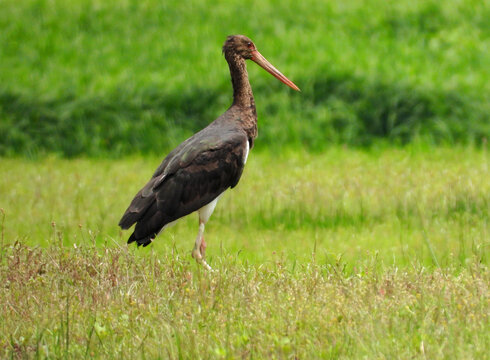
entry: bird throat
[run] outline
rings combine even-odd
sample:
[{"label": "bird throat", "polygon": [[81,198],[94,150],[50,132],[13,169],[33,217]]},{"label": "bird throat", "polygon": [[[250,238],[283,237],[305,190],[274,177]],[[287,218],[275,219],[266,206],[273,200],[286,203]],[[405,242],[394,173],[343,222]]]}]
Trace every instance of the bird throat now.
[{"label": "bird throat", "polygon": [[249,108],[253,108],[255,112],[255,103],[252,90],[249,81],[246,66],[245,60],[241,56],[231,53],[233,54],[225,54],[225,56],[229,66],[233,89],[234,104],[246,109]]},{"label": "bird throat", "polygon": [[254,141],[258,134],[257,123],[257,114],[252,90],[249,82],[245,59],[242,57],[234,53],[225,53],[225,57],[228,63],[233,87],[233,104],[230,110],[234,109],[238,110],[237,117],[233,117],[246,132],[249,139],[250,147],[253,147]]}]

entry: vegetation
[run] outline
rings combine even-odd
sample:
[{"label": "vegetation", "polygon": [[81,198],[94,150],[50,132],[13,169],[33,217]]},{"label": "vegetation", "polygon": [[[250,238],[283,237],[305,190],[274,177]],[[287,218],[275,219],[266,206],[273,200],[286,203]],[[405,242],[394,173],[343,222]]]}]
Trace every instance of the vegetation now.
[{"label": "vegetation", "polygon": [[415,262],[409,270],[379,264],[374,256],[356,264],[356,272],[346,271],[342,261],[332,263],[312,262],[295,266],[285,265],[280,257],[264,266],[239,264],[235,260],[237,254],[226,254],[213,263],[220,272],[208,273],[179,253],[157,254],[149,251],[144,258],[125,248],[107,247],[98,249],[85,243],[76,247],[28,248],[19,244],[2,249],[4,260],[1,270],[2,290],[0,294],[1,324],[0,351],[1,357],[80,358],[169,358],[173,359],[272,358],[432,358],[488,358],[488,346],[490,342],[488,315],[489,273],[473,259],[463,270],[448,269],[429,272]]},{"label": "vegetation", "polygon": [[489,135],[490,56],[487,47],[490,25],[490,7],[486,1],[430,0],[387,2],[382,0],[338,2],[314,1],[267,1],[247,0],[234,3],[219,1],[158,1],[80,0],[73,2],[54,0],[3,0],[0,15],[0,154],[33,156],[47,152],[65,155],[118,156],[134,152],[163,152],[212,120],[230,104],[231,94],[228,70],[219,50],[226,36],[233,33],[248,34],[267,58],[301,87],[302,94],[294,93],[251,63],[249,69],[256,96],[261,126],[258,144],[272,148],[292,147],[322,150],[329,144],[369,145],[378,138],[397,144],[420,139],[433,143],[479,143]]},{"label": "vegetation", "polygon": [[49,158],[39,161],[4,159],[0,163],[0,191],[2,199],[0,270],[0,357],[59,357],[268,358],[485,358],[490,343],[488,249],[490,193],[488,153],[468,148],[411,148],[358,151],[334,148],[322,154],[291,152],[278,157],[265,153],[251,154],[242,182],[222,198],[206,230],[208,261],[218,271],[208,274],[189,257],[197,231],[197,218],[193,214],[165,232],[148,248],[125,247],[129,232],[121,233],[116,224],[133,194],[150,175],[160,159],[139,157],[125,160],[61,159]]},{"label": "vegetation", "polygon": [[[461,265],[476,252],[486,264],[484,245],[488,234],[490,193],[488,153],[469,149],[421,149],[356,151],[337,148],[319,155],[293,152],[275,156],[253,153],[238,187],[225,195],[221,200],[206,231],[210,246],[208,253],[211,258],[219,254],[223,246],[233,253],[248,254],[244,257],[258,263],[270,261],[270,251],[287,254],[289,261],[309,261],[315,246],[319,257],[328,258],[341,254],[350,262],[364,256],[366,250],[376,250],[381,260],[401,266],[409,266],[415,257],[425,266],[448,265],[456,260]],[[138,158],[122,160],[62,160],[51,158],[38,162],[15,159],[3,159],[0,163],[0,172],[9,176],[0,177],[1,206],[6,212],[4,235],[10,242],[21,241],[30,245],[50,245],[53,240],[52,222],[68,247],[86,238],[94,238],[97,243],[124,243],[130,232],[121,233],[117,224],[132,197],[149,178],[159,163],[159,158]],[[175,247],[180,251],[190,251],[197,232],[197,217],[191,216],[183,220],[152,246],[163,253],[168,253]]]},{"label": "vegetation", "polygon": [[[490,133],[490,51],[490,2],[474,0],[326,1],[260,0],[227,1],[85,0],[0,0],[0,325],[0,358],[248,358],[307,359],[314,358],[487,359],[490,346],[488,247],[490,228],[490,175],[487,143]],[[150,176],[165,152],[224,112],[232,100],[228,69],[219,49],[229,33],[250,35],[261,52],[303,90],[300,94],[292,91],[253,64],[248,66],[259,115],[259,137],[239,186],[222,198],[206,230],[207,260],[217,271],[207,273],[189,257],[198,230],[195,214],[162,233],[149,248],[126,247],[127,231],[122,232],[116,224],[134,194]]]}]

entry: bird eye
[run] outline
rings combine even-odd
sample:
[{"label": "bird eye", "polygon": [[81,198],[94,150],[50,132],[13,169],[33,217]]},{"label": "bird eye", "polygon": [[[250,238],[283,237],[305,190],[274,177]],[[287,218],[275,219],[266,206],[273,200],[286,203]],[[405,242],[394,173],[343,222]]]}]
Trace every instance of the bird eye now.
[{"label": "bird eye", "polygon": [[249,42],[248,41],[247,46],[251,48],[253,45],[253,43],[252,42]]}]

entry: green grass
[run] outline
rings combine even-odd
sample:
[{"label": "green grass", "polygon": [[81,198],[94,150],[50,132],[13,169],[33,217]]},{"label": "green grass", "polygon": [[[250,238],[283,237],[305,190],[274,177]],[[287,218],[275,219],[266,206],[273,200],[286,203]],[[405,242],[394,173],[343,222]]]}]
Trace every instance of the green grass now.
[{"label": "green grass", "polygon": [[[291,262],[308,260],[315,246],[322,261],[341,254],[349,261],[364,256],[366,250],[376,250],[381,259],[395,265],[408,266],[414,257],[425,265],[444,264],[454,255],[462,263],[476,251],[483,255],[483,245],[488,234],[490,184],[487,152],[466,148],[444,149],[412,149],[386,149],[367,152],[336,148],[317,155],[291,152],[280,155],[254,151],[238,188],[225,194],[206,229],[211,259],[219,254],[222,248],[258,263],[272,260],[272,251],[286,255]],[[116,225],[133,196],[151,176],[161,158],[137,158],[123,160],[64,160],[50,158],[37,162],[19,159],[3,159],[0,164],[0,173],[9,175],[0,178],[1,207],[6,211],[5,236],[11,243],[18,240],[28,244],[45,246],[53,242],[53,222],[67,245],[95,236],[97,243],[124,243],[130,232],[121,233]],[[190,251],[197,231],[197,218],[192,215],[164,234],[154,247],[166,253],[175,247],[180,251]],[[427,241],[431,242],[435,257],[428,250]]]},{"label": "green grass", "polygon": [[[490,346],[489,246],[490,176],[487,142],[490,134],[489,2],[474,0],[329,1],[255,0],[236,1],[0,0],[0,351],[0,358],[162,358],[181,359],[248,358],[307,359],[314,358],[487,359]],[[259,137],[239,186],[222,198],[206,229],[207,261],[218,271],[208,274],[189,256],[198,228],[195,214],[164,232],[150,248],[125,247],[129,231],[121,231],[116,225],[132,197],[151,175],[164,153],[221,114],[231,103],[231,86],[221,47],[228,34],[250,35],[261,52],[303,90],[296,94],[253,64],[248,65],[259,116]]]},{"label": "green grass", "polygon": [[261,127],[258,142],[274,148],[292,147],[322,150],[329,144],[369,145],[381,138],[397,144],[420,139],[433,143],[478,143],[489,136],[490,82],[488,40],[490,36],[490,8],[485,1],[366,1],[255,1],[120,1],[80,0],[73,2],[54,0],[3,0],[0,15],[0,126],[0,154],[33,156],[53,152],[65,155],[118,156],[134,152],[160,153],[211,121],[226,109],[232,98],[227,66],[221,54],[221,47],[227,35],[237,33],[249,34],[265,56],[303,89],[301,94],[293,92],[253,64],[248,67],[256,98]]},{"label": "green grass", "polygon": [[358,263],[355,272],[345,272],[343,263],[321,264],[314,261],[294,267],[284,265],[281,260],[258,266],[237,264],[232,253],[213,263],[219,272],[209,274],[186,257],[173,253],[158,255],[150,252],[144,257],[124,248],[111,247],[98,250],[86,243],[73,248],[32,249],[17,245],[4,249],[2,271],[0,354],[4,357],[79,358],[169,358],[173,359],[270,358],[421,358],[439,359],[446,358],[488,358],[489,333],[488,310],[489,278],[488,269],[474,260],[456,274],[453,269],[430,271],[416,264],[408,270],[390,266],[381,266],[372,256]]},{"label": "green grass", "polygon": [[121,233],[116,224],[133,195],[152,173],[160,159],[138,157],[116,161],[88,159],[64,160],[52,157],[36,162],[19,159],[1,159],[0,189],[2,210],[0,268],[0,357],[39,357],[255,358],[488,358],[487,350],[490,344],[488,248],[490,198],[489,157],[485,150],[406,147],[363,151],[333,148],[321,154],[253,152],[238,188],[228,192],[221,200],[206,229],[208,262],[218,271],[210,274],[199,267],[189,255],[197,232],[197,217],[193,214],[159,236],[152,246],[141,250],[123,245],[130,232]]}]

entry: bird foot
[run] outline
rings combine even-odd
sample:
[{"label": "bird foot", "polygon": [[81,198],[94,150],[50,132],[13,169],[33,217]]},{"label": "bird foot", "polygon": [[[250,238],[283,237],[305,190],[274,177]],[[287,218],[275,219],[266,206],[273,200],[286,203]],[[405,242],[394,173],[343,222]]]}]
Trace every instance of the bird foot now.
[{"label": "bird foot", "polygon": [[203,265],[205,269],[210,272],[214,272],[214,271],[207,262],[203,259],[201,263],[202,267]]},{"label": "bird foot", "polygon": [[194,248],[192,252],[192,256],[196,261],[198,263],[204,267],[207,270],[211,272],[215,271],[211,268],[202,255],[199,248]]}]

